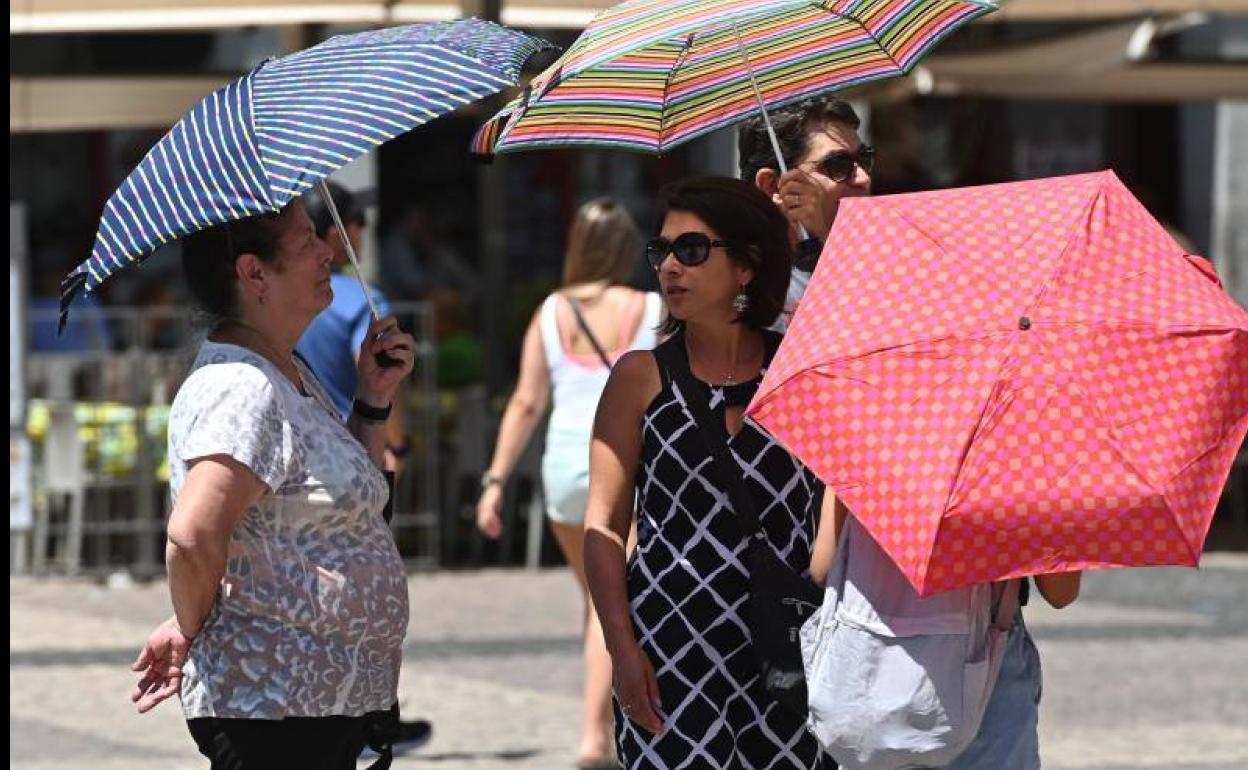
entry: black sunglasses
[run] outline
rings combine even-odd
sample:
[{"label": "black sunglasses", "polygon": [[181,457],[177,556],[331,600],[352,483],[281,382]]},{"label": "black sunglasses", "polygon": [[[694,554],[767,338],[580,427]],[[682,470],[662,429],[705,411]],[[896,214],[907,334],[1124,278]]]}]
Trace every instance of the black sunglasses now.
[{"label": "black sunglasses", "polygon": [[673,254],[682,265],[691,267],[701,264],[707,260],[713,247],[728,247],[729,243],[719,240],[711,240],[705,233],[695,232],[686,232],[671,240],[658,236],[647,242],[645,252],[647,260],[654,269],[658,271],[668,254]]},{"label": "black sunglasses", "polygon": [[831,153],[815,164],[819,172],[835,182],[843,182],[849,179],[854,173],[855,164],[869,174],[872,170],[875,158],[875,150],[871,145],[861,144],[856,153],[849,153],[844,151]]}]

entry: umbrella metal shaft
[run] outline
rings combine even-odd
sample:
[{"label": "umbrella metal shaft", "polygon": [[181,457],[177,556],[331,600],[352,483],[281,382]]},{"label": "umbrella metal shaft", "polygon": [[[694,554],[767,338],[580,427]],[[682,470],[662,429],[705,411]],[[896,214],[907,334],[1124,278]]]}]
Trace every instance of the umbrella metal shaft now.
[{"label": "umbrella metal shaft", "polygon": [[370,287],[365,283],[358,257],[349,238],[326,181],[322,179],[318,184],[319,191],[324,200],[343,245],[348,258],[351,262],[372,316],[373,320],[379,320],[380,316],[372,298]]},{"label": "umbrella metal shaft", "polygon": [[[764,102],[761,91],[757,83],[752,65],[740,33],[738,23],[734,20],[733,27],[741,57],[745,67],[777,161],[779,169],[782,175],[789,171]],[[808,240],[810,236],[802,224],[794,223],[799,236],[799,240]],[[745,180],[749,183],[754,180]]]}]

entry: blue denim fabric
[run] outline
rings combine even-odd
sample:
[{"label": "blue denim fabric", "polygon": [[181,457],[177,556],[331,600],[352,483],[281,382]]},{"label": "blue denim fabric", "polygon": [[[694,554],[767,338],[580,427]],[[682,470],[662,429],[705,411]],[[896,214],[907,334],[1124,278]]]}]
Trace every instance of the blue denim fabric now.
[{"label": "blue denim fabric", "polygon": [[1042,687],[1041,667],[1038,652],[1027,630],[1020,610],[1009,636],[1000,674],[991,696],[978,734],[967,750],[943,770],[1037,770],[1041,767],[1038,746],[1038,710]]}]

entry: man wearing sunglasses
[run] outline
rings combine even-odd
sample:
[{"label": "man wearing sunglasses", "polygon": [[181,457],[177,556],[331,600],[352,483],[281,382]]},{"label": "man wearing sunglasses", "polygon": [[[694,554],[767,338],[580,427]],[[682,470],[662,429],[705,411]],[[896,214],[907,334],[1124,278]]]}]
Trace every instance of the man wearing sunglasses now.
[{"label": "man wearing sunglasses", "polygon": [[782,176],[762,117],[753,118],[742,125],[738,137],[741,176],[769,195],[794,225],[795,243],[798,237],[796,225],[801,225],[807,233],[807,241],[798,245],[798,257],[792,274],[786,306],[775,327],[779,332],[785,329],[804,291],[843,198],[869,195],[874,157],[874,149],[861,141],[858,132],[861,122],[850,103],[834,97],[818,97],[769,113],[789,171]]}]

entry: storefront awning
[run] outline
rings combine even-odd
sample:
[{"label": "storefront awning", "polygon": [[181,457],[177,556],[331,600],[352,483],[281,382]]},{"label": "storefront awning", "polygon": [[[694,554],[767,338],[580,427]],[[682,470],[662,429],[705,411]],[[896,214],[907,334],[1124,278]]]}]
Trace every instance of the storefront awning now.
[{"label": "storefront awning", "polygon": [[[502,24],[531,29],[582,29],[602,10],[614,4],[611,0],[502,0],[500,16]],[[428,3],[417,0],[399,0],[390,6],[390,17],[393,23],[409,23],[425,20],[421,15],[427,12]],[[462,13],[466,15],[479,15],[476,2],[465,0]]]},{"label": "storefront awning", "polygon": [[[312,24],[379,25],[394,23],[391,8],[397,4],[370,0],[10,0],[10,34],[115,32],[120,31],[159,31]],[[455,0],[440,2],[408,2],[399,3],[410,21],[428,21],[457,18],[462,15],[461,4]]]},{"label": "storefront awning", "polygon": [[[447,20],[476,13],[475,3],[452,0],[295,0],[103,0],[10,0],[10,34],[174,30],[311,24],[382,25]],[[532,28],[583,28],[599,11],[612,3],[599,0],[519,0],[504,3],[501,14],[503,24]]]},{"label": "storefront awning", "polygon": [[1064,77],[1040,74],[999,77],[984,75],[953,78],[937,78],[930,93],[939,96],[966,96],[1065,101],[1090,101],[1136,103],[1165,103],[1230,99],[1248,99],[1248,66],[1227,64],[1176,64],[1155,63],[1130,66],[1094,77]]},{"label": "storefront awning", "polygon": [[[980,19],[980,23],[1005,22],[1048,22],[1104,20],[1197,12],[1212,14],[1248,14],[1248,0],[1001,0],[999,10]],[[502,0],[502,23],[520,26],[554,28],[582,28],[601,10],[616,3],[609,0]],[[423,20],[419,16],[430,3],[413,0],[399,0],[393,4],[392,18],[399,22]],[[472,13],[473,0],[465,0],[465,13]]]},{"label": "storefront awning", "polygon": [[226,82],[223,77],[146,77],[112,78],[98,77],[64,78],[10,78],[10,133],[53,131],[166,128],[173,124],[200,99]]},{"label": "storefront awning", "polygon": [[1248,13],[1248,0],[1002,0],[1000,10],[982,17],[983,22],[1022,21],[1067,21],[1096,20],[1157,15],[1172,15],[1193,12],[1233,15]]},{"label": "storefront awning", "polygon": [[[98,130],[164,129],[173,125],[201,99],[227,82],[229,78],[221,76],[143,77],[10,77],[10,133],[89,131]],[[455,113],[483,121],[487,116],[477,104],[463,106]]]},{"label": "storefront awning", "polygon": [[[928,57],[909,78],[887,81],[855,96],[871,99],[902,99],[917,95],[1123,102],[1172,102],[1248,98],[1248,63],[1179,63],[1148,60],[1153,39],[1207,21],[1208,16],[1187,14],[1181,16],[1119,23],[1042,42],[1016,45],[983,52]],[[209,76],[171,77],[144,77],[10,78],[10,132],[161,128],[172,125],[199,99],[224,83],[226,78]],[[512,14],[529,13],[553,23],[553,14],[571,0],[524,0],[530,5],[512,5]],[[429,5],[398,1],[389,11],[418,20],[418,8],[431,9]],[[312,0],[300,0],[307,13],[324,12],[330,5]],[[208,6],[208,0],[184,0],[183,11]],[[143,3],[155,8],[159,0],[123,0],[136,7]],[[94,0],[54,0],[64,7],[75,1],[84,8]],[[297,6],[277,0],[268,7],[292,9]],[[365,3],[340,3],[338,7],[365,8]],[[582,11],[592,12],[592,0],[584,0]]]},{"label": "storefront awning", "polygon": [[1172,102],[1248,98],[1248,63],[1228,62],[1181,62],[1149,60],[1153,39],[1206,22],[1207,18],[1199,14],[1131,22],[1064,36],[1052,41],[1012,46],[997,50],[957,55],[935,55],[925,60],[903,86],[912,92],[942,96],[967,96],[1121,102]]},{"label": "storefront awning", "polygon": [[[328,23],[341,24],[378,25],[449,19],[479,13],[477,0],[10,0],[10,34],[196,29]],[[984,17],[981,23],[1033,21],[1072,21],[1106,19],[1197,11],[1215,14],[1248,14],[1248,0],[1005,0],[1000,11]],[[596,12],[613,4],[610,0],[503,0],[501,16],[504,24],[533,28],[583,28]]]}]

